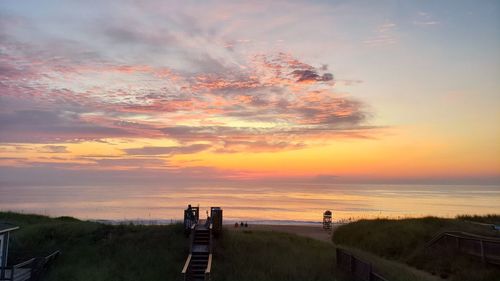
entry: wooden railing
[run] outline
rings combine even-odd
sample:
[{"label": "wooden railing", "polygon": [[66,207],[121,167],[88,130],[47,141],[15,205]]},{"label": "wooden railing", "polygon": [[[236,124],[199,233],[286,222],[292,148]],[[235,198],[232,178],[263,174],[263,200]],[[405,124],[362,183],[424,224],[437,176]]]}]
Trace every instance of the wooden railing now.
[{"label": "wooden railing", "polygon": [[31,277],[33,266],[35,261],[35,257],[24,262],[11,266],[10,267],[0,268],[0,272],[3,272],[5,275],[3,279],[1,280],[10,281],[20,281],[29,280]]},{"label": "wooden railing", "polygon": [[185,281],[187,280],[187,275],[189,268],[191,262],[192,254],[189,254],[184,265],[182,272],[182,279]]},{"label": "wooden railing", "polygon": [[190,253],[192,252],[192,248],[194,239],[194,232],[196,231],[194,231],[196,227],[196,224],[193,224],[190,229],[189,236],[189,243],[190,247],[189,251]]},{"label": "wooden railing", "polygon": [[205,281],[210,281],[211,279],[211,270],[212,258],[212,254],[209,254],[208,260],[207,267],[205,271]]},{"label": "wooden railing", "polygon": [[341,268],[349,272],[356,278],[363,281],[389,281],[373,271],[373,267],[371,263],[362,260],[358,258],[344,250],[340,248],[336,248],[337,267]]},{"label": "wooden railing", "polygon": [[213,225],[211,222],[209,225],[209,253],[212,254],[213,252]]},{"label": "wooden railing", "polygon": [[37,258],[36,259],[34,266],[32,270],[32,278],[29,280],[32,281],[38,280],[43,273],[48,267],[48,266],[62,253],[58,250],[45,257]]},{"label": "wooden railing", "polygon": [[37,280],[41,277],[40,276],[50,263],[54,260],[60,255],[60,251],[58,250],[45,257],[36,257],[9,267],[0,268],[0,272],[4,272],[6,274],[2,280],[0,275],[0,281],[23,281],[28,280],[32,281]]},{"label": "wooden railing", "polygon": [[500,265],[500,238],[487,237],[463,232],[443,232],[434,237],[432,240],[427,243],[427,247],[431,247],[437,244],[449,246],[458,250],[459,252],[480,258],[482,262]]}]

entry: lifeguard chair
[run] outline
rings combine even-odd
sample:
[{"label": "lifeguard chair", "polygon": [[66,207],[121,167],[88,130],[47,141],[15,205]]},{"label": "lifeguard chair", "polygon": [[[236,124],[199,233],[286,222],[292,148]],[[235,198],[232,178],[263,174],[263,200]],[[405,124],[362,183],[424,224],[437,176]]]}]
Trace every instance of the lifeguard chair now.
[{"label": "lifeguard chair", "polygon": [[329,210],[328,210],[324,212],[323,217],[323,229],[327,230],[331,230],[332,228],[332,212]]}]

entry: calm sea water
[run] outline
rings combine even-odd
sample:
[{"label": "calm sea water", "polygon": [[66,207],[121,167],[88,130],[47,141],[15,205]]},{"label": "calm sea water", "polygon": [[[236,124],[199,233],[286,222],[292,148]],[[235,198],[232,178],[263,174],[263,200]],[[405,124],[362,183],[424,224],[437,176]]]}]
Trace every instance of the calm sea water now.
[{"label": "calm sea water", "polygon": [[119,186],[94,187],[84,186],[64,186],[54,187],[38,186],[24,187],[20,186],[10,187],[0,186],[0,211],[8,210],[57,216],[72,216],[83,219],[132,220],[138,219],[151,220],[178,220],[182,218],[183,210],[188,204],[200,206],[202,214],[211,206],[223,207],[225,220],[261,221],[266,220],[301,221],[320,221],[325,210],[333,210],[335,220],[381,217],[417,217],[429,215],[451,217],[461,214],[477,214],[500,213],[500,186],[396,185],[374,185],[332,184],[273,186],[264,186],[247,184],[230,186],[218,185],[175,187],[141,187]]}]

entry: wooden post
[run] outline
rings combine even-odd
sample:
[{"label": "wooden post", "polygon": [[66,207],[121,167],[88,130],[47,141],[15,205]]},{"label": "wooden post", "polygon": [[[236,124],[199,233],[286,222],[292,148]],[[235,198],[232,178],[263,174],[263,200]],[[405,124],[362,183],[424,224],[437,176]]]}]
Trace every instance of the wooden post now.
[{"label": "wooden post", "polygon": [[373,268],[371,263],[369,263],[369,270],[368,281],[372,281],[373,277]]},{"label": "wooden post", "polygon": [[480,245],[481,255],[481,259],[484,264],[486,261],[484,250],[484,245],[483,240],[480,240]]},{"label": "wooden post", "polygon": [[337,266],[340,266],[341,262],[340,257],[340,249],[338,248],[336,248],[336,260]]},{"label": "wooden post", "polygon": [[355,268],[354,267],[354,261],[353,263],[354,258],[352,254],[349,254],[349,260],[350,272],[354,272]]}]

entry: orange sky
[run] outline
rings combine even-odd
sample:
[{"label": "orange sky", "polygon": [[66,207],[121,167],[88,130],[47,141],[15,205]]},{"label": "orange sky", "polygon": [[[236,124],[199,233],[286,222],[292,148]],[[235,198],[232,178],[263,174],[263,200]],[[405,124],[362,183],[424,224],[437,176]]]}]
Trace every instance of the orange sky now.
[{"label": "orange sky", "polygon": [[49,180],[84,184],[85,179],[70,176],[75,171],[107,183],[116,180],[107,178],[114,171],[126,171],[128,176],[140,178],[149,172],[162,175],[161,180],[225,180],[327,179],[343,182],[419,182],[500,184],[500,72],[498,3],[493,1],[479,7],[466,2],[459,5],[412,3],[404,7],[387,3],[361,5],[354,3],[289,3],[209,5],[205,4],[165,5],[160,2],[137,7],[133,3],[102,5],[100,13],[91,13],[93,8],[85,4],[44,5],[38,8],[5,0],[1,5],[2,13],[0,72],[0,172],[5,184],[36,183],[41,173]]}]

